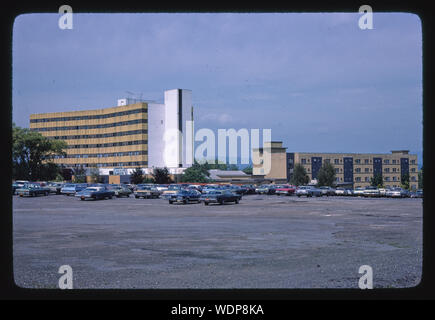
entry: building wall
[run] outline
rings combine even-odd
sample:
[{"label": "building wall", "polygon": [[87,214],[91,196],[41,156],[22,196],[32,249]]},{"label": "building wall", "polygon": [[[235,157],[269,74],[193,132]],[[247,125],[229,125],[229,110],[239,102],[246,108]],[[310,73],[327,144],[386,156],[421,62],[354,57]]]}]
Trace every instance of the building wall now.
[{"label": "building wall", "polygon": [[[370,180],[374,175],[375,168],[378,166],[382,173],[384,186],[393,187],[401,187],[401,174],[407,172],[402,172],[402,168],[406,168],[402,162],[407,162],[409,167],[407,171],[409,174],[411,188],[418,189],[418,172],[417,155],[408,154],[405,152],[395,152],[388,154],[366,154],[350,153],[346,154],[342,153],[302,153],[298,152],[294,154],[295,160],[295,164],[302,164],[305,168],[311,180],[313,177],[312,167],[313,167],[312,159],[316,157],[322,159],[322,163],[329,161],[335,167],[336,171],[337,182],[345,183],[344,168],[345,158],[352,158],[352,169],[354,187],[364,187],[370,185]],[[373,166],[377,157],[382,162],[377,166]]]},{"label": "building wall", "polygon": [[148,166],[148,103],[138,103],[130,105],[94,110],[35,114],[30,115],[30,129],[40,132],[44,136],[54,139],[61,139],[67,142],[66,157],[54,159],[54,163],[63,164],[68,166],[81,165],[107,167],[121,166],[125,167]]},{"label": "building wall", "polygon": [[[282,147],[282,142],[270,142],[268,143],[264,143],[264,148],[270,148],[271,164],[270,172],[266,173],[261,170],[264,167],[260,164],[253,164],[253,175],[256,176],[264,175],[264,179],[282,180],[287,181],[288,177],[287,157],[286,148]],[[265,153],[263,148],[254,148],[252,153],[254,163],[259,163],[262,158],[264,157]]]},{"label": "building wall", "polygon": [[166,116],[165,108],[165,104],[149,104],[148,113],[149,122],[148,125],[149,130],[148,131],[148,151],[149,149],[148,158],[148,167],[164,167],[163,153],[164,151],[164,140],[163,140],[165,129],[165,114]]}]

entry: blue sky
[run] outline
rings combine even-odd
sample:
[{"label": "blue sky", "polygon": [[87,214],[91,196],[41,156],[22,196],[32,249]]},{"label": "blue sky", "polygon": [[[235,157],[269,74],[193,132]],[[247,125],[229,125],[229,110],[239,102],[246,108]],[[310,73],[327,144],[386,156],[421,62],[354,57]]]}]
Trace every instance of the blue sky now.
[{"label": "blue sky", "polygon": [[192,89],[195,109],[195,128],[249,128],[271,128],[273,140],[282,140],[289,151],[322,152],[389,152],[394,149],[407,149],[419,154],[421,163],[422,139],[422,36],[420,19],[415,14],[401,13],[373,13],[373,30],[361,30],[358,26],[359,13],[265,13],[101,14],[73,14],[73,30],[58,29],[59,14],[35,14],[21,15],[15,20],[13,34],[13,120],[18,126],[28,127],[30,113],[92,109],[115,106],[118,98],[125,97],[128,91],[140,94],[146,99],[163,101],[163,90],[177,88]]}]

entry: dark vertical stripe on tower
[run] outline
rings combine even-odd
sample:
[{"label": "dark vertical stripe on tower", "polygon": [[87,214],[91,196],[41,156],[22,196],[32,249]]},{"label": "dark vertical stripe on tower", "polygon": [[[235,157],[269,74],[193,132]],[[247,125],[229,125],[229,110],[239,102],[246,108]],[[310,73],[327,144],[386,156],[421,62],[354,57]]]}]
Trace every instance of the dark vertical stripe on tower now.
[{"label": "dark vertical stripe on tower", "polygon": [[178,89],[178,128],[180,133],[179,148],[179,167],[182,167],[182,144],[183,128],[182,123],[183,125],[182,112],[182,90],[180,89]]}]

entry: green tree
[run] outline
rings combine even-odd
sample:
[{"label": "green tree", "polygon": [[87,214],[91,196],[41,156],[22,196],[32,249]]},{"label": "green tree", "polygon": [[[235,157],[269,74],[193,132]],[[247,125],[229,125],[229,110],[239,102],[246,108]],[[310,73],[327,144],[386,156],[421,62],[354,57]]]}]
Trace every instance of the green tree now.
[{"label": "green tree", "polygon": [[245,167],[242,171],[247,174],[252,175],[253,171],[253,167],[252,166],[249,166]]},{"label": "green tree", "polygon": [[382,174],[375,174],[374,176],[370,178],[370,185],[373,186],[380,188],[383,187],[383,179]]},{"label": "green tree", "polygon": [[296,164],[294,167],[292,176],[291,181],[292,184],[297,186],[304,185],[308,184],[309,180],[309,177],[303,165],[299,164]]},{"label": "green tree", "polygon": [[55,155],[65,155],[64,149],[67,147],[66,143],[62,140],[53,140],[46,137],[35,131],[25,128],[18,127],[13,123],[12,132],[12,145],[13,177],[15,179],[30,180],[53,180],[59,172],[58,170],[58,166],[52,162]]},{"label": "green tree", "polygon": [[410,187],[409,182],[410,176],[409,178],[409,173],[405,173],[401,175],[401,187],[404,189],[409,190]]},{"label": "green tree", "polygon": [[152,175],[155,183],[158,184],[165,184],[170,183],[172,182],[170,177],[168,169],[165,167],[163,168],[155,168],[153,171]]},{"label": "green tree", "polygon": [[209,175],[208,168],[209,168],[208,164],[199,164],[199,163],[195,161],[195,163],[190,167],[185,170],[184,170],[183,174],[180,179],[181,182],[198,182],[202,183],[207,182],[210,180],[208,179]]},{"label": "green tree", "polygon": [[328,186],[332,187],[334,184],[336,180],[335,170],[334,166],[330,163],[325,162],[321,167],[318,172],[317,177],[318,185],[321,186]]},{"label": "green tree", "polygon": [[74,182],[77,183],[87,183],[86,172],[82,165],[81,165],[75,169],[74,172]]},{"label": "green tree", "polygon": [[418,175],[418,189],[423,189],[423,167],[419,170]]},{"label": "green tree", "polygon": [[102,183],[104,182],[104,178],[101,176],[100,176],[98,167],[97,166],[93,166],[90,171],[91,175],[91,179],[93,183]]},{"label": "green tree", "polygon": [[135,184],[139,184],[143,183],[144,178],[144,174],[140,167],[136,168],[135,168],[133,172],[131,173],[130,178],[130,183]]}]

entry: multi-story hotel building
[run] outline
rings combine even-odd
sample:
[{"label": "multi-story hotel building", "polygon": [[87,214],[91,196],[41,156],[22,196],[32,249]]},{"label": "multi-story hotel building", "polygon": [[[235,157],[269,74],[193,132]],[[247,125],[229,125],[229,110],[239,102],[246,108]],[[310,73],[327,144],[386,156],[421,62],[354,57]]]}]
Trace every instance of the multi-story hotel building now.
[{"label": "multi-story hotel building", "polygon": [[[30,118],[30,129],[34,130],[51,139],[60,139],[67,142],[66,156],[57,156],[53,162],[66,167],[78,167],[76,166],[107,168],[133,168],[137,167],[146,168],[157,167],[182,168],[190,165],[186,161],[186,136],[193,138],[193,133],[186,135],[187,130],[186,121],[193,120],[193,112],[191,90],[176,89],[165,91],[163,103],[147,102],[129,103],[129,99],[120,99],[116,107],[93,110],[32,114]],[[169,153],[165,149],[168,139],[172,139],[172,148]],[[168,138],[168,132],[172,132],[172,136]]]},{"label": "multi-story hotel building", "polygon": [[[402,178],[407,174],[409,175],[409,184],[412,189],[418,189],[418,172],[417,155],[413,154],[409,154],[409,150],[400,150],[389,153],[376,154],[366,153],[321,153],[287,152],[281,141],[271,142],[270,149],[272,168],[269,173],[265,175],[265,179],[271,179],[277,181],[290,181],[294,167],[297,163],[303,165],[311,181],[316,180],[318,172],[323,163],[330,163],[334,166],[336,173],[336,185],[348,185],[354,188],[369,186],[371,178],[378,174],[382,175],[384,187],[401,187]],[[253,165],[253,175],[261,175],[260,166]],[[260,157],[262,156],[263,149],[254,149],[253,153]]]}]

